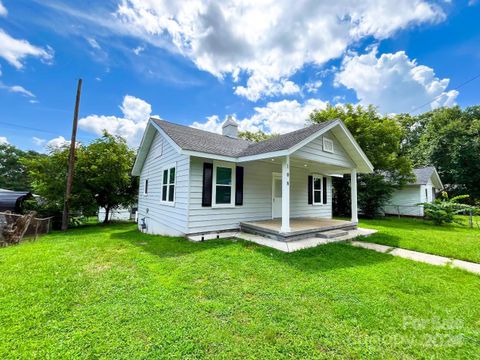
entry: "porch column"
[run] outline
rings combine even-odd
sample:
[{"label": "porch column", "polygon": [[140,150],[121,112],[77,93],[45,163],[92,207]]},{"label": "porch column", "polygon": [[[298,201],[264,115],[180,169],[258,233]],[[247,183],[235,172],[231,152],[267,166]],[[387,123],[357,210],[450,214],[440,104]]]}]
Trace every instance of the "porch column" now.
[{"label": "porch column", "polygon": [[358,219],[357,200],[357,171],[356,169],[352,169],[351,174],[351,211],[352,215],[351,220],[353,222],[358,223]]},{"label": "porch column", "polygon": [[288,155],[282,160],[282,219],[281,232],[286,233],[291,231],[290,226],[290,159]]}]

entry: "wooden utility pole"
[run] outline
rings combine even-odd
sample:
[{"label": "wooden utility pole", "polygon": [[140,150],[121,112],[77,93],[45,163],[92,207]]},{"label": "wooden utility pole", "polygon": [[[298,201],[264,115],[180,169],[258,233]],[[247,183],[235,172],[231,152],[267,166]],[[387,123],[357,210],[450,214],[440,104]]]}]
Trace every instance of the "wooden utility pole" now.
[{"label": "wooden utility pole", "polygon": [[78,115],[80,102],[80,98],[82,85],[82,79],[78,80],[76,99],[73,122],[73,125],[71,138],[69,158],[68,169],[66,183],[66,188],[64,202],[64,206],[62,219],[62,223],[61,230],[68,230],[69,211],[71,192],[73,183],[75,160],[75,153],[76,139],[78,119]]}]

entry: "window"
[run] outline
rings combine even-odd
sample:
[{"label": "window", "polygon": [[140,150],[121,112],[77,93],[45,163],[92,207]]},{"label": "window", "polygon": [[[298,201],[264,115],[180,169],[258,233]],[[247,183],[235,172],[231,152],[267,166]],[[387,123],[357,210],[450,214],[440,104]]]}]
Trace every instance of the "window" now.
[{"label": "window", "polygon": [[144,194],[147,195],[148,193],[148,179],[145,179],[144,184]]},{"label": "window", "polygon": [[323,138],[323,151],[333,153],[334,151],[333,141],[331,139],[324,137]]},{"label": "window", "polygon": [[322,198],[323,200],[322,191],[322,186],[323,178],[322,176],[314,175],[312,184],[313,188],[313,204],[321,204],[323,203]]},{"label": "window", "polygon": [[233,207],[235,199],[234,193],[235,185],[235,178],[234,174],[235,166],[234,164],[224,163],[214,163],[213,176],[213,207]]},{"label": "window", "polygon": [[176,169],[175,165],[171,165],[163,170],[162,183],[162,191],[161,198],[162,202],[167,203],[173,204],[175,197],[175,187],[176,173]]}]

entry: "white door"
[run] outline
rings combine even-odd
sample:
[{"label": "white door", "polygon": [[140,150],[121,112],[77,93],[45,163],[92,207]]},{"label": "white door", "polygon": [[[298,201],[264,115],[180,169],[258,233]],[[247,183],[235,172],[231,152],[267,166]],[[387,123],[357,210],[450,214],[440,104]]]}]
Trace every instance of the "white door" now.
[{"label": "white door", "polygon": [[281,174],[277,173],[272,173],[272,218],[280,218],[282,215],[282,179]]}]

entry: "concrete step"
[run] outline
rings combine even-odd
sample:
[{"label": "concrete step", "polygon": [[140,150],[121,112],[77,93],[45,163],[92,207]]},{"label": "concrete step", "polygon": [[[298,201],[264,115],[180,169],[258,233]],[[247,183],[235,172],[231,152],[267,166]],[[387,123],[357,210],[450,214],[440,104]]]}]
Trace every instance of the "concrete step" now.
[{"label": "concrete step", "polygon": [[330,239],[336,238],[348,235],[350,233],[346,230],[337,229],[337,230],[324,231],[324,232],[317,233],[317,237],[323,238]]}]

